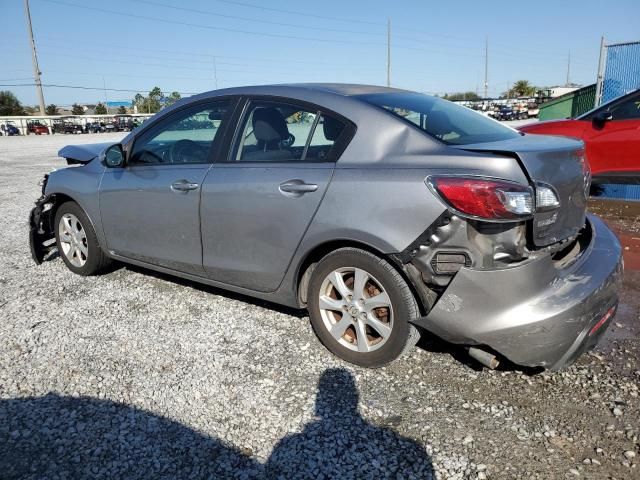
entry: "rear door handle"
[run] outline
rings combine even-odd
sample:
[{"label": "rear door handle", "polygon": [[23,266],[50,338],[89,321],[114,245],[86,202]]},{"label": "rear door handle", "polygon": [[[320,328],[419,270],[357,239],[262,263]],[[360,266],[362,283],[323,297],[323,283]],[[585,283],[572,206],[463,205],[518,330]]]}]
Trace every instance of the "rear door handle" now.
[{"label": "rear door handle", "polygon": [[199,186],[199,184],[190,182],[186,180],[178,180],[171,185],[171,189],[174,191],[179,192],[185,192],[193,190],[196,190]]},{"label": "rear door handle", "polygon": [[318,190],[318,185],[305,183],[304,181],[297,179],[291,180],[281,183],[279,187],[280,191],[285,193],[300,194],[309,193],[314,192]]}]

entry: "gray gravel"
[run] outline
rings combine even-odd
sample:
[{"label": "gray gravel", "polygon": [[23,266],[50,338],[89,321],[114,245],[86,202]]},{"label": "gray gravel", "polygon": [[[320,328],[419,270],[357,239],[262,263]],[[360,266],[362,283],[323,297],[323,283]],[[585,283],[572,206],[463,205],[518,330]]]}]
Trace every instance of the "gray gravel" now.
[{"label": "gray gravel", "polygon": [[[457,351],[429,339],[409,355],[386,368],[375,370],[358,369],[334,358],[316,341],[305,314],[137,269],[122,268],[101,277],[85,278],[71,274],[59,258],[35,267],[27,243],[27,214],[39,192],[38,179],[53,167],[64,166],[54,155],[64,143],[106,141],[119,136],[101,135],[0,138],[0,479],[86,478],[435,478],[450,479],[519,478],[640,478],[638,459],[640,432],[638,306],[631,301],[611,331],[611,340],[570,368],[557,374],[481,370]],[[638,298],[637,272],[631,272],[622,299]]]}]

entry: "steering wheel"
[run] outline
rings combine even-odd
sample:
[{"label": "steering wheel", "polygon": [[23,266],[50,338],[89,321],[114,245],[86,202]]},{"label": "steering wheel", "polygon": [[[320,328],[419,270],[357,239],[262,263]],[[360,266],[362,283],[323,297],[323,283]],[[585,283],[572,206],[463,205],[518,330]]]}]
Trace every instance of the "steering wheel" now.
[{"label": "steering wheel", "polygon": [[207,150],[194,141],[187,139],[183,139],[174,143],[170,148],[170,153],[171,163],[197,163],[204,162],[206,159]]},{"label": "steering wheel", "polygon": [[293,134],[289,133],[288,137],[284,139],[281,140],[280,143],[281,148],[287,148],[291,147],[294,143],[295,141],[295,137]]}]

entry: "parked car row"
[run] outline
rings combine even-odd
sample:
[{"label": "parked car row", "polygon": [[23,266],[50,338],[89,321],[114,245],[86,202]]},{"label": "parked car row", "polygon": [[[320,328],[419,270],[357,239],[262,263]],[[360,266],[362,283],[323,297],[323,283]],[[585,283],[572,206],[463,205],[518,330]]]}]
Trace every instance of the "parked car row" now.
[{"label": "parked car row", "polygon": [[[26,125],[26,134],[42,135],[55,134],[72,134],[93,133],[116,132],[129,132],[141,125],[144,119],[134,117],[130,115],[118,115],[110,121],[91,121],[83,124],[77,117],[61,117],[53,119],[50,126],[39,120],[28,121]],[[24,126],[18,126],[14,120],[7,120],[0,123],[0,136],[15,136],[24,134],[21,130]]]},{"label": "parked car row", "polygon": [[20,135],[20,132],[13,121],[7,121],[0,124],[0,136],[9,136]]}]

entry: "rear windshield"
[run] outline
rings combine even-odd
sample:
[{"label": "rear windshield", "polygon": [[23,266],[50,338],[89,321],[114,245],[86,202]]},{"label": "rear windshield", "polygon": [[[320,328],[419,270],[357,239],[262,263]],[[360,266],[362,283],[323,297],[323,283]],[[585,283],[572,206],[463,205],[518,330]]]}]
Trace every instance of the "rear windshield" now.
[{"label": "rear windshield", "polygon": [[455,145],[464,145],[505,140],[518,137],[518,132],[463,106],[439,98],[417,93],[390,93],[358,95],[361,100],[385,109],[401,119],[413,124],[432,136],[448,144]]}]

